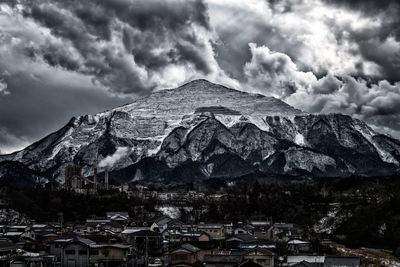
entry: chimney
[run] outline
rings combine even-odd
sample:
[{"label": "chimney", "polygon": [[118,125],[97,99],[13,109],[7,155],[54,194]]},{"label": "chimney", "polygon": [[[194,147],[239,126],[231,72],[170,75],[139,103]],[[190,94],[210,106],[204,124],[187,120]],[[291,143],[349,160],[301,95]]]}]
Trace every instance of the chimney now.
[{"label": "chimney", "polygon": [[98,188],[97,179],[97,167],[94,167],[93,179],[94,187],[94,191],[97,192],[97,186]]},{"label": "chimney", "polygon": [[104,183],[105,183],[104,185],[106,190],[110,189],[109,188],[109,178],[108,169],[105,169],[105,179]]}]

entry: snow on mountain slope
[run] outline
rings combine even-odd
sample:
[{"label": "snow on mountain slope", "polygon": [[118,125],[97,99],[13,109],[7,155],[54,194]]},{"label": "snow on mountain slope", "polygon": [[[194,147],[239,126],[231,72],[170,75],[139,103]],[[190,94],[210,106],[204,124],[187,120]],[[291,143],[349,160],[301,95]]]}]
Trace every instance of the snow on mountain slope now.
[{"label": "snow on mountain slope", "polygon": [[211,177],[237,177],[261,171],[267,175],[297,175],[331,176],[359,174],[368,175],[392,174],[397,172],[400,159],[400,142],[389,137],[377,134],[363,122],[341,114],[319,115],[311,115],[298,110],[275,98],[241,92],[202,80],[196,80],[175,89],[157,91],[149,96],[138,99],[131,104],[93,115],[86,115],[71,119],[69,123],[58,131],[18,152],[0,157],[0,161],[8,160],[20,162],[32,170],[48,177],[62,181],[64,167],[72,162],[82,166],[86,175],[90,175],[97,164],[108,156],[113,155],[118,148],[125,147],[127,152],[110,167],[110,177],[120,181],[129,181],[135,179],[135,174],[139,171],[145,179],[201,179]]}]

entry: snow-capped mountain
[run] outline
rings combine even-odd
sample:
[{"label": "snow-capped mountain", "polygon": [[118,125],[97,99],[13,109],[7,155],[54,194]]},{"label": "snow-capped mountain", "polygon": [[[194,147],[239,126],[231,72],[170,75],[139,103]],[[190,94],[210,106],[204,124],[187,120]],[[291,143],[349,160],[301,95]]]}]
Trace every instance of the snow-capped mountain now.
[{"label": "snow-capped mountain", "polygon": [[325,177],[359,175],[367,176],[393,174],[398,172],[400,163],[400,141],[375,132],[363,122],[341,114],[317,115],[307,114],[286,104],[276,98],[242,92],[203,80],[196,80],[175,89],[157,91],[130,104],[101,113],[73,118],[61,129],[18,152],[0,157],[0,161],[12,161],[20,163],[37,174],[62,181],[65,166],[72,163],[82,166],[86,175],[91,175],[94,166],[99,166],[100,170],[109,169],[111,178],[123,182],[141,179],[172,179],[185,181],[215,177],[234,178],[256,173],[271,177],[275,175],[296,176],[300,175]]}]

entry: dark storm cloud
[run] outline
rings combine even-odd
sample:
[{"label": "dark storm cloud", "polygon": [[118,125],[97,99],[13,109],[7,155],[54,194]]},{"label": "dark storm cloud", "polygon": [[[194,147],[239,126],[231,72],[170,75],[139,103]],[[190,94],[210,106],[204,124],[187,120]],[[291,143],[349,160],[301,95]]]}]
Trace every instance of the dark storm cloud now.
[{"label": "dark storm cloud", "polygon": [[[24,9],[23,13],[26,18],[31,18],[50,30],[53,37],[61,40],[61,42],[44,44],[27,51],[35,58],[41,57],[49,64],[93,76],[97,80],[114,91],[125,93],[147,93],[164,82],[159,80],[159,70],[172,64],[183,65],[192,64],[197,71],[206,75],[216,70],[215,63],[205,59],[212,50],[208,49],[213,41],[211,36],[206,4],[199,0],[191,1],[158,1],[138,0],[134,1],[120,0],[60,1],[40,0],[38,1],[23,1]],[[201,35],[203,31],[207,36]]]},{"label": "dark storm cloud", "polygon": [[102,5],[112,17],[116,17],[136,28],[137,27],[142,31],[159,29],[163,27],[173,30],[178,30],[187,23],[195,22],[202,26],[208,28],[209,28],[207,11],[206,7],[202,1],[158,1],[152,0],[148,1],[142,0],[138,1],[122,0],[117,1],[111,0],[106,0],[104,1],[95,1],[95,5]]},{"label": "dark storm cloud", "polygon": [[[326,3],[351,10],[355,12],[360,12],[366,16],[374,16],[381,19],[381,27],[374,29],[366,29],[362,31],[353,31],[349,29],[350,34],[349,37],[352,41],[359,45],[360,52],[365,59],[374,62],[380,66],[382,70],[382,74],[380,78],[383,78],[393,82],[400,80],[400,49],[390,44],[393,42],[400,42],[400,2],[396,0],[384,0],[380,1],[366,0],[347,1],[343,0],[325,0]],[[341,39],[340,32],[337,35],[339,40]]]},{"label": "dark storm cloud", "polygon": [[352,1],[344,0],[322,0],[325,2],[329,4],[334,4],[342,6],[351,8],[357,10],[362,10],[365,12],[371,13],[375,13],[379,10],[386,10],[389,8],[394,6],[398,8],[399,4],[398,0],[378,0],[380,1],[372,0],[350,0]]}]

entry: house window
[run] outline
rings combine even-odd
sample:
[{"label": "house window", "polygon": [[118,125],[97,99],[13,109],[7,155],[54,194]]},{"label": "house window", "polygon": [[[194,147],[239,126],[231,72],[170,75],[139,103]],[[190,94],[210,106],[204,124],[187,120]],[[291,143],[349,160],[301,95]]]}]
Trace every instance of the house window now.
[{"label": "house window", "polygon": [[75,254],[75,250],[66,250],[65,253],[67,255],[74,255]]},{"label": "house window", "polygon": [[79,255],[87,255],[87,251],[85,250],[79,250]]}]

